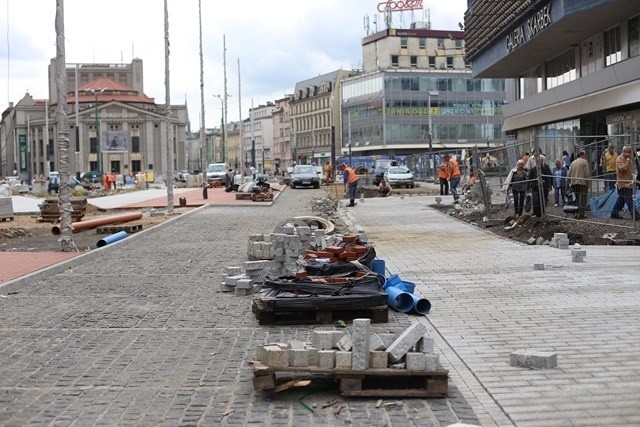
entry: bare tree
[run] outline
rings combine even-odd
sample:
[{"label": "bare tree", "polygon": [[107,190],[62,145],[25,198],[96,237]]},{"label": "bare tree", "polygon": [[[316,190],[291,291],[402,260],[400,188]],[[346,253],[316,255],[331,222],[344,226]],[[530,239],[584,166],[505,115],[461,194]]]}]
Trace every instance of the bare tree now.
[{"label": "bare tree", "polygon": [[171,115],[170,92],[169,52],[169,30],[168,11],[167,0],[164,0],[164,26],[165,48],[165,108],[165,127],[167,151],[167,172],[166,176],[167,194],[167,214],[171,216],[174,212],[173,184],[174,170],[174,151],[173,132],[171,132]]},{"label": "bare tree", "polygon": [[56,65],[57,99],[56,115],[58,136],[58,147],[60,182],[58,201],[60,216],[60,226],[61,234],[59,240],[62,252],[78,251],[73,239],[73,234],[71,218],[72,207],[71,202],[71,187],[69,183],[70,174],[69,151],[69,132],[66,109],[67,103],[67,86],[66,69],[64,23],[64,0],[56,0],[55,30],[56,34]]}]

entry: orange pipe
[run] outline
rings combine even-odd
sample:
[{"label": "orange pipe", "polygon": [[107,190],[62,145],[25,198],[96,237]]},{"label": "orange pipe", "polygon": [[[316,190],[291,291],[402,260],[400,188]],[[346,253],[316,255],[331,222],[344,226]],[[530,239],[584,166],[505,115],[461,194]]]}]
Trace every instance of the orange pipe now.
[{"label": "orange pipe", "polygon": [[[143,216],[141,212],[131,213],[123,214],[77,222],[72,223],[71,225],[74,232],[95,228],[103,225],[123,223],[139,219]],[[60,225],[56,225],[52,227],[52,233],[55,235],[61,235]]]}]

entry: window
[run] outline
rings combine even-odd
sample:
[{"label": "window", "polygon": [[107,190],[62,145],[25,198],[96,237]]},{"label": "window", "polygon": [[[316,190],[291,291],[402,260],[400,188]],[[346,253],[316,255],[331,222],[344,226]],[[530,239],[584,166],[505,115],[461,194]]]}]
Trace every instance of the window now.
[{"label": "window", "polygon": [[605,32],[604,37],[604,46],[605,66],[609,66],[621,61],[621,49],[620,30],[619,26]]},{"label": "window", "polygon": [[425,49],[426,47],[426,38],[422,37],[420,37],[419,40],[419,48],[421,49]]},{"label": "window", "polygon": [[449,68],[453,68],[454,66],[454,58],[450,56],[449,55],[446,59],[446,67]]},{"label": "window", "polygon": [[436,57],[434,56],[429,56],[428,59],[428,64],[429,68],[435,68],[436,66]]},{"label": "window", "polygon": [[632,57],[640,54],[640,17],[636,17],[628,21],[629,57]]},{"label": "window", "polygon": [[[577,75],[575,63],[575,53],[574,49],[572,49],[546,62],[546,88],[550,89],[563,84],[567,83],[576,79]],[[527,94],[526,89],[522,94],[523,96]],[[539,77],[535,75],[531,77]],[[528,91],[530,93],[536,93],[534,92]]]},{"label": "window", "polygon": [[400,38],[400,47],[403,48],[407,48],[408,44],[408,37],[404,36]]},{"label": "window", "polygon": [[135,173],[141,172],[142,171],[141,166],[141,161],[139,160],[132,160],[131,163],[132,172]]},{"label": "window", "polygon": [[394,67],[398,67],[399,65],[399,59],[398,55],[391,55],[391,65]]},{"label": "window", "polygon": [[93,137],[91,137],[89,142],[90,144],[90,153],[98,153],[98,147],[97,138]]},{"label": "window", "polygon": [[438,38],[437,40],[437,44],[438,48],[444,48],[444,39],[442,38]]},{"label": "window", "polygon": [[463,46],[463,40],[459,39],[456,39],[455,42],[455,47],[458,48],[462,48]]},{"label": "window", "polygon": [[140,151],[140,140],[139,136],[132,136],[131,139],[131,147],[132,147],[131,151],[135,153],[139,153]]},{"label": "window", "polygon": [[414,55],[410,56],[410,66],[414,68],[416,68],[418,64],[418,57]]}]

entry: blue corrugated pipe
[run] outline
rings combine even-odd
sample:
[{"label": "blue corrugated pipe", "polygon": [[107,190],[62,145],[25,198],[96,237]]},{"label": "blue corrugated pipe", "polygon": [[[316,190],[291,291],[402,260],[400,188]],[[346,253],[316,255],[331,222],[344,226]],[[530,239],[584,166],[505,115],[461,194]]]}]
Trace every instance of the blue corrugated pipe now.
[{"label": "blue corrugated pipe", "polygon": [[123,239],[127,237],[128,236],[127,232],[123,231],[121,231],[105,237],[97,242],[97,248],[100,248],[109,244]]}]

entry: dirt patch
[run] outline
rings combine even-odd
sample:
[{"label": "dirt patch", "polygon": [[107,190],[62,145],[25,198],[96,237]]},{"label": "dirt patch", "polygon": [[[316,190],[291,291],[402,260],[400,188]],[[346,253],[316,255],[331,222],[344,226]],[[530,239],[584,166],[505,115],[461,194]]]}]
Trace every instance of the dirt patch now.
[{"label": "dirt patch", "polygon": [[[628,238],[628,234],[633,231],[633,223],[630,219],[616,220],[589,217],[584,221],[577,221],[569,217],[565,217],[562,207],[548,207],[547,211],[548,215],[547,219],[535,217],[526,214],[519,218],[514,217],[513,209],[500,208],[491,212],[489,217],[490,221],[486,221],[486,214],[484,210],[467,209],[463,206],[461,210],[448,206],[434,204],[430,207],[441,210],[463,221],[475,224],[502,237],[529,244],[531,238],[536,239],[541,238],[545,241],[550,241],[556,233],[566,233],[571,244],[578,243],[582,245],[623,245],[636,244],[636,241]],[[640,223],[636,226],[640,231]]]},{"label": "dirt patch", "polygon": [[[52,234],[53,223],[39,221],[40,215],[33,215],[16,215],[12,222],[7,220],[0,222],[0,251],[31,251],[35,252],[60,250],[59,236]],[[96,228],[73,233],[74,243],[79,250],[84,252],[96,248],[96,242],[109,234],[98,234]],[[82,221],[140,211],[134,210],[111,210],[107,212],[101,211],[93,205],[88,204]],[[172,218],[164,214],[156,215],[143,214],[141,219],[125,223],[128,225],[142,225],[142,231]],[[190,209],[181,208],[174,211],[174,217]]]}]

